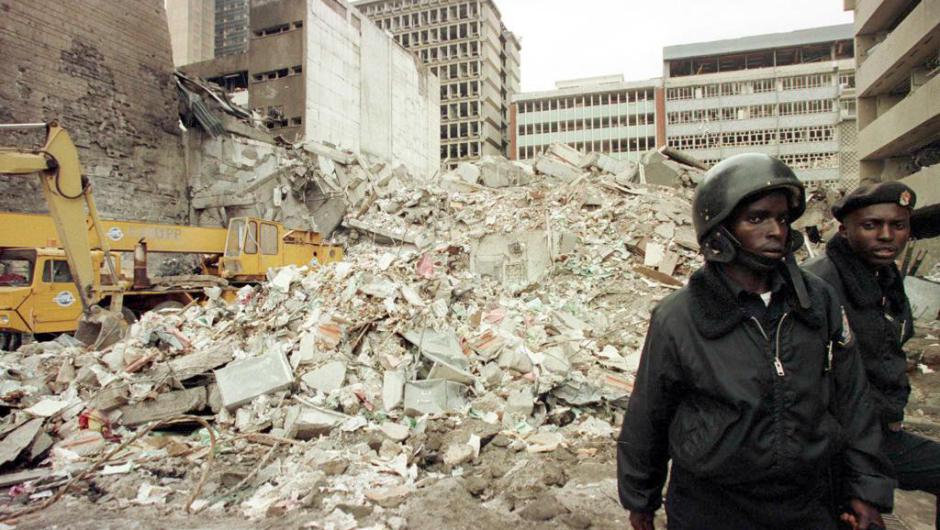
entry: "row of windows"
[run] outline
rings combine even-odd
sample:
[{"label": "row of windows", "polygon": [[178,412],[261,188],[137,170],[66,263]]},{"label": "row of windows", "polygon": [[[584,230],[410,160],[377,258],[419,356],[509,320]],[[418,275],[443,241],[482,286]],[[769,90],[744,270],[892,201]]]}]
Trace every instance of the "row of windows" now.
[{"label": "row of windows", "polygon": [[479,96],[480,92],[480,81],[464,81],[460,82],[447,84],[442,84],[440,88],[440,97],[441,101],[456,99],[474,98]]},{"label": "row of windows", "polygon": [[441,82],[452,80],[462,80],[474,77],[478,77],[480,72],[481,66],[480,61],[469,61],[440,66],[434,66],[430,67],[431,74],[436,75]]},{"label": "row of windows", "polygon": [[414,52],[421,60],[424,64],[439,62],[453,61],[459,59],[466,59],[480,56],[480,43],[476,41],[470,41],[423,49]]},{"label": "row of windows", "polygon": [[299,20],[291,23],[286,23],[273,26],[254,31],[253,33],[255,37],[261,37],[278,34],[294,30],[301,29],[303,26],[303,20]]},{"label": "row of windows", "polygon": [[380,27],[394,32],[403,29],[418,28],[433,24],[444,23],[450,21],[473,19],[477,17],[478,12],[476,3],[467,3],[438,8],[434,8],[408,14],[385,16],[383,14],[401,10],[386,3],[362,7],[366,15],[376,19]]},{"label": "row of windows", "polygon": [[684,135],[667,138],[669,145],[676,148],[693,150],[700,149],[713,149],[723,147],[733,147],[822,142],[834,140],[835,130],[830,126],[812,126],[804,127],[716,133],[708,133],[693,135]]},{"label": "row of windows", "polygon": [[718,121],[741,120],[771,117],[833,112],[836,108],[836,100],[808,100],[771,104],[715,108],[671,112],[667,114],[667,124],[698,123],[704,121]]},{"label": "row of windows", "polygon": [[[638,153],[647,151],[655,147],[655,137],[643,137],[639,138],[625,138],[610,140],[603,140],[588,142],[571,142],[567,144],[571,147],[583,152],[618,153]],[[533,159],[542,153],[549,147],[550,143],[543,144],[545,145],[521,147],[517,148],[517,158],[527,160]]]},{"label": "row of windows", "polygon": [[441,120],[450,120],[480,117],[480,101],[469,101],[457,103],[445,104],[441,104]]},{"label": "row of windows", "polygon": [[611,105],[654,100],[654,90],[620,91],[615,92],[572,96],[558,98],[524,101],[517,104],[517,113],[523,113],[573,109],[604,105]]},{"label": "row of windows", "polygon": [[[778,78],[772,78],[748,81],[716,83],[699,86],[675,87],[666,89],[666,101],[710,98],[728,96],[792,90],[831,86],[833,82],[833,73],[820,73]],[[851,81],[854,85],[854,75]]]},{"label": "row of windows", "polygon": [[645,114],[637,114],[601,117],[591,119],[558,121],[521,125],[517,128],[519,136],[527,135],[585,130],[604,129],[627,126],[650,125],[655,125],[655,116],[652,112]]},{"label": "row of windows", "polygon": [[447,160],[473,159],[479,157],[481,152],[481,143],[477,141],[472,142],[465,142],[446,144],[441,144],[441,160]]},{"label": "row of windows", "polygon": [[290,76],[299,75],[303,72],[302,65],[296,65],[291,67],[256,73],[252,75],[253,82],[261,82]]},{"label": "row of windows", "polygon": [[477,121],[469,121],[465,122],[445,124],[440,127],[441,133],[441,140],[454,140],[461,139],[478,138],[481,130],[481,122]]},{"label": "row of windows", "polygon": [[[417,31],[398,33],[394,38],[406,48],[410,48],[459,40],[463,40],[477,38],[480,36],[480,23],[476,21],[468,22],[438,27],[434,27]],[[387,25],[389,20],[377,22],[378,27],[385,29],[382,24]]]}]

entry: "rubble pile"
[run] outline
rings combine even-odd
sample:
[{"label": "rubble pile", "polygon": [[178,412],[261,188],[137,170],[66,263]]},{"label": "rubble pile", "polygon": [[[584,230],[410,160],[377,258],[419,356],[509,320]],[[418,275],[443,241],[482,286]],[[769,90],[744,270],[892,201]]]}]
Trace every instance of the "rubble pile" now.
[{"label": "rubble pile", "polygon": [[[207,304],[147,313],[131,327],[125,339],[101,351],[89,351],[68,335],[0,356],[0,399],[10,412],[0,422],[0,465],[11,474],[0,475],[0,485],[16,485],[17,502],[34,505],[117,447],[121,450],[90,475],[104,502],[126,505],[180,505],[192,495],[192,508],[257,518],[313,507],[320,511],[322,527],[404,526],[407,515],[397,507],[436,481],[467,475],[493,454],[515,455],[523,467],[528,456],[570,449],[595,454],[599,449],[581,447],[592,440],[609,441],[614,431],[613,412],[630,394],[649,311],[660,298],[683,283],[699,262],[689,215],[689,190],[640,185],[630,173],[640,167],[596,157],[578,166],[549,153],[539,161],[554,163],[548,171],[496,158],[461,167],[434,180],[418,180],[394,170],[362,185],[342,187],[346,209],[337,237],[348,241],[347,260],[333,265],[271,269],[266,285],[241,287],[229,302],[222,286],[206,287]],[[210,441],[208,430],[189,419],[191,434],[133,436],[157,422],[186,415],[208,419],[220,440]],[[496,495],[488,481],[504,476],[495,472],[465,486],[476,495]],[[570,179],[550,173],[560,168],[581,172]],[[206,464],[210,452],[224,463]]]}]

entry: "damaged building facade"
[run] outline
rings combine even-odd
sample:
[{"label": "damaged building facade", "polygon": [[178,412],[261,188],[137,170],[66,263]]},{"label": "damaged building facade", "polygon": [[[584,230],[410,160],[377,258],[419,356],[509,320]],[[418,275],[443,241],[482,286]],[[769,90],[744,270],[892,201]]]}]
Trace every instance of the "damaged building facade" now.
[{"label": "damaged building facade", "polygon": [[[106,217],[161,222],[178,222],[187,218],[186,177],[177,116],[178,96],[173,76],[171,50],[163,1],[127,0],[116,10],[110,1],[41,0],[3,4],[3,29],[0,33],[0,75],[4,80],[0,85],[0,123],[24,123],[57,120],[68,130],[78,148],[83,170],[92,182],[99,209]],[[0,179],[0,210],[39,212],[47,209],[36,177],[29,177]],[[30,146],[43,143],[44,132],[19,137],[8,132],[0,133],[0,146]],[[132,31],[105,31],[101,28],[136,28]]]},{"label": "damaged building facade", "polygon": [[937,43],[940,38],[940,2],[904,2],[877,0],[845,0],[845,7],[855,11],[854,33],[856,45],[860,174],[862,179],[886,180],[899,178],[932,166],[933,181],[940,177],[940,106],[940,76],[936,75],[940,62],[940,51]]},{"label": "damaged building facade", "polygon": [[779,158],[792,167],[802,179],[809,181],[838,181],[857,182],[858,166],[856,150],[855,71],[851,24],[709,42],[664,47],[665,128],[667,145],[687,152],[709,164],[741,152],[762,152]]},{"label": "damaged building facade", "polygon": [[520,91],[520,40],[503,25],[500,11],[493,0],[407,0],[403,1],[381,0],[362,0],[355,3],[356,7],[380,27],[394,35],[396,41],[415,55],[440,81],[440,158],[450,167],[488,155],[509,156],[511,97]]},{"label": "damaged building facade", "polygon": [[249,33],[249,0],[213,0],[215,12],[215,23],[214,44],[216,57],[235,54],[243,53],[247,50]]},{"label": "damaged building facade", "polygon": [[657,142],[657,109],[662,97],[659,79],[631,82],[625,82],[622,75],[608,76],[556,82],[556,90],[518,94],[513,98],[512,119],[511,159],[532,160],[554,143],[564,143],[581,151],[605,153],[617,159],[638,161],[643,153],[663,143],[661,138]]},{"label": "damaged building facade", "polygon": [[251,3],[249,47],[247,52],[187,66],[184,71],[214,81],[228,89],[247,88],[249,107],[262,116],[268,131],[291,142],[304,141],[319,142],[385,159],[402,161],[414,172],[431,173],[440,165],[437,133],[440,121],[437,79],[411,55],[350,5],[339,0],[276,0]]}]

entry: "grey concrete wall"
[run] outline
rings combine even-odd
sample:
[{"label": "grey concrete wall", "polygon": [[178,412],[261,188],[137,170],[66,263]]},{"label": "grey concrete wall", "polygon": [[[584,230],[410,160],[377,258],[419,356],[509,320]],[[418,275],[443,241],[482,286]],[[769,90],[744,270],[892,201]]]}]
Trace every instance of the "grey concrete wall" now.
[{"label": "grey concrete wall", "polygon": [[[14,0],[0,3],[0,119],[0,123],[59,121],[67,128],[77,145],[84,172],[92,179],[100,212],[110,218],[173,222],[186,218],[186,183],[177,114],[177,92],[172,75],[171,47],[163,0]],[[46,209],[36,178],[0,176],[0,210],[39,212]],[[41,141],[41,135],[22,136],[0,133],[0,146]]]},{"label": "grey concrete wall", "polygon": [[410,53],[396,44],[373,23],[347,3],[336,0],[329,5],[322,0],[309,0],[307,22],[307,56],[304,68],[306,81],[307,103],[305,119],[305,140],[327,143],[389,160],[399,161],[418,174],[430,174],[439,167],[439,82]]}]

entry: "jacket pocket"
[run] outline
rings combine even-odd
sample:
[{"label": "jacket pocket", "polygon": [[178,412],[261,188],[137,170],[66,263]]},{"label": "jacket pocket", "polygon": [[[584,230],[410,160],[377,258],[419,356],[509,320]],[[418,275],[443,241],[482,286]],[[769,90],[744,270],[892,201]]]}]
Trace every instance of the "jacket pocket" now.
[{"label": "jacket pocket", "polygon": [[669,433],[672,458],[683,467],[699,475],[724,474],[718,470],[723,468],[725,460],[736,452],[734,448],[721,446],[728,443],[724,436],[731,426],[740,419],[740,412],[708,400],[697,400],[687,399],[680,403],[670,427]]}]

